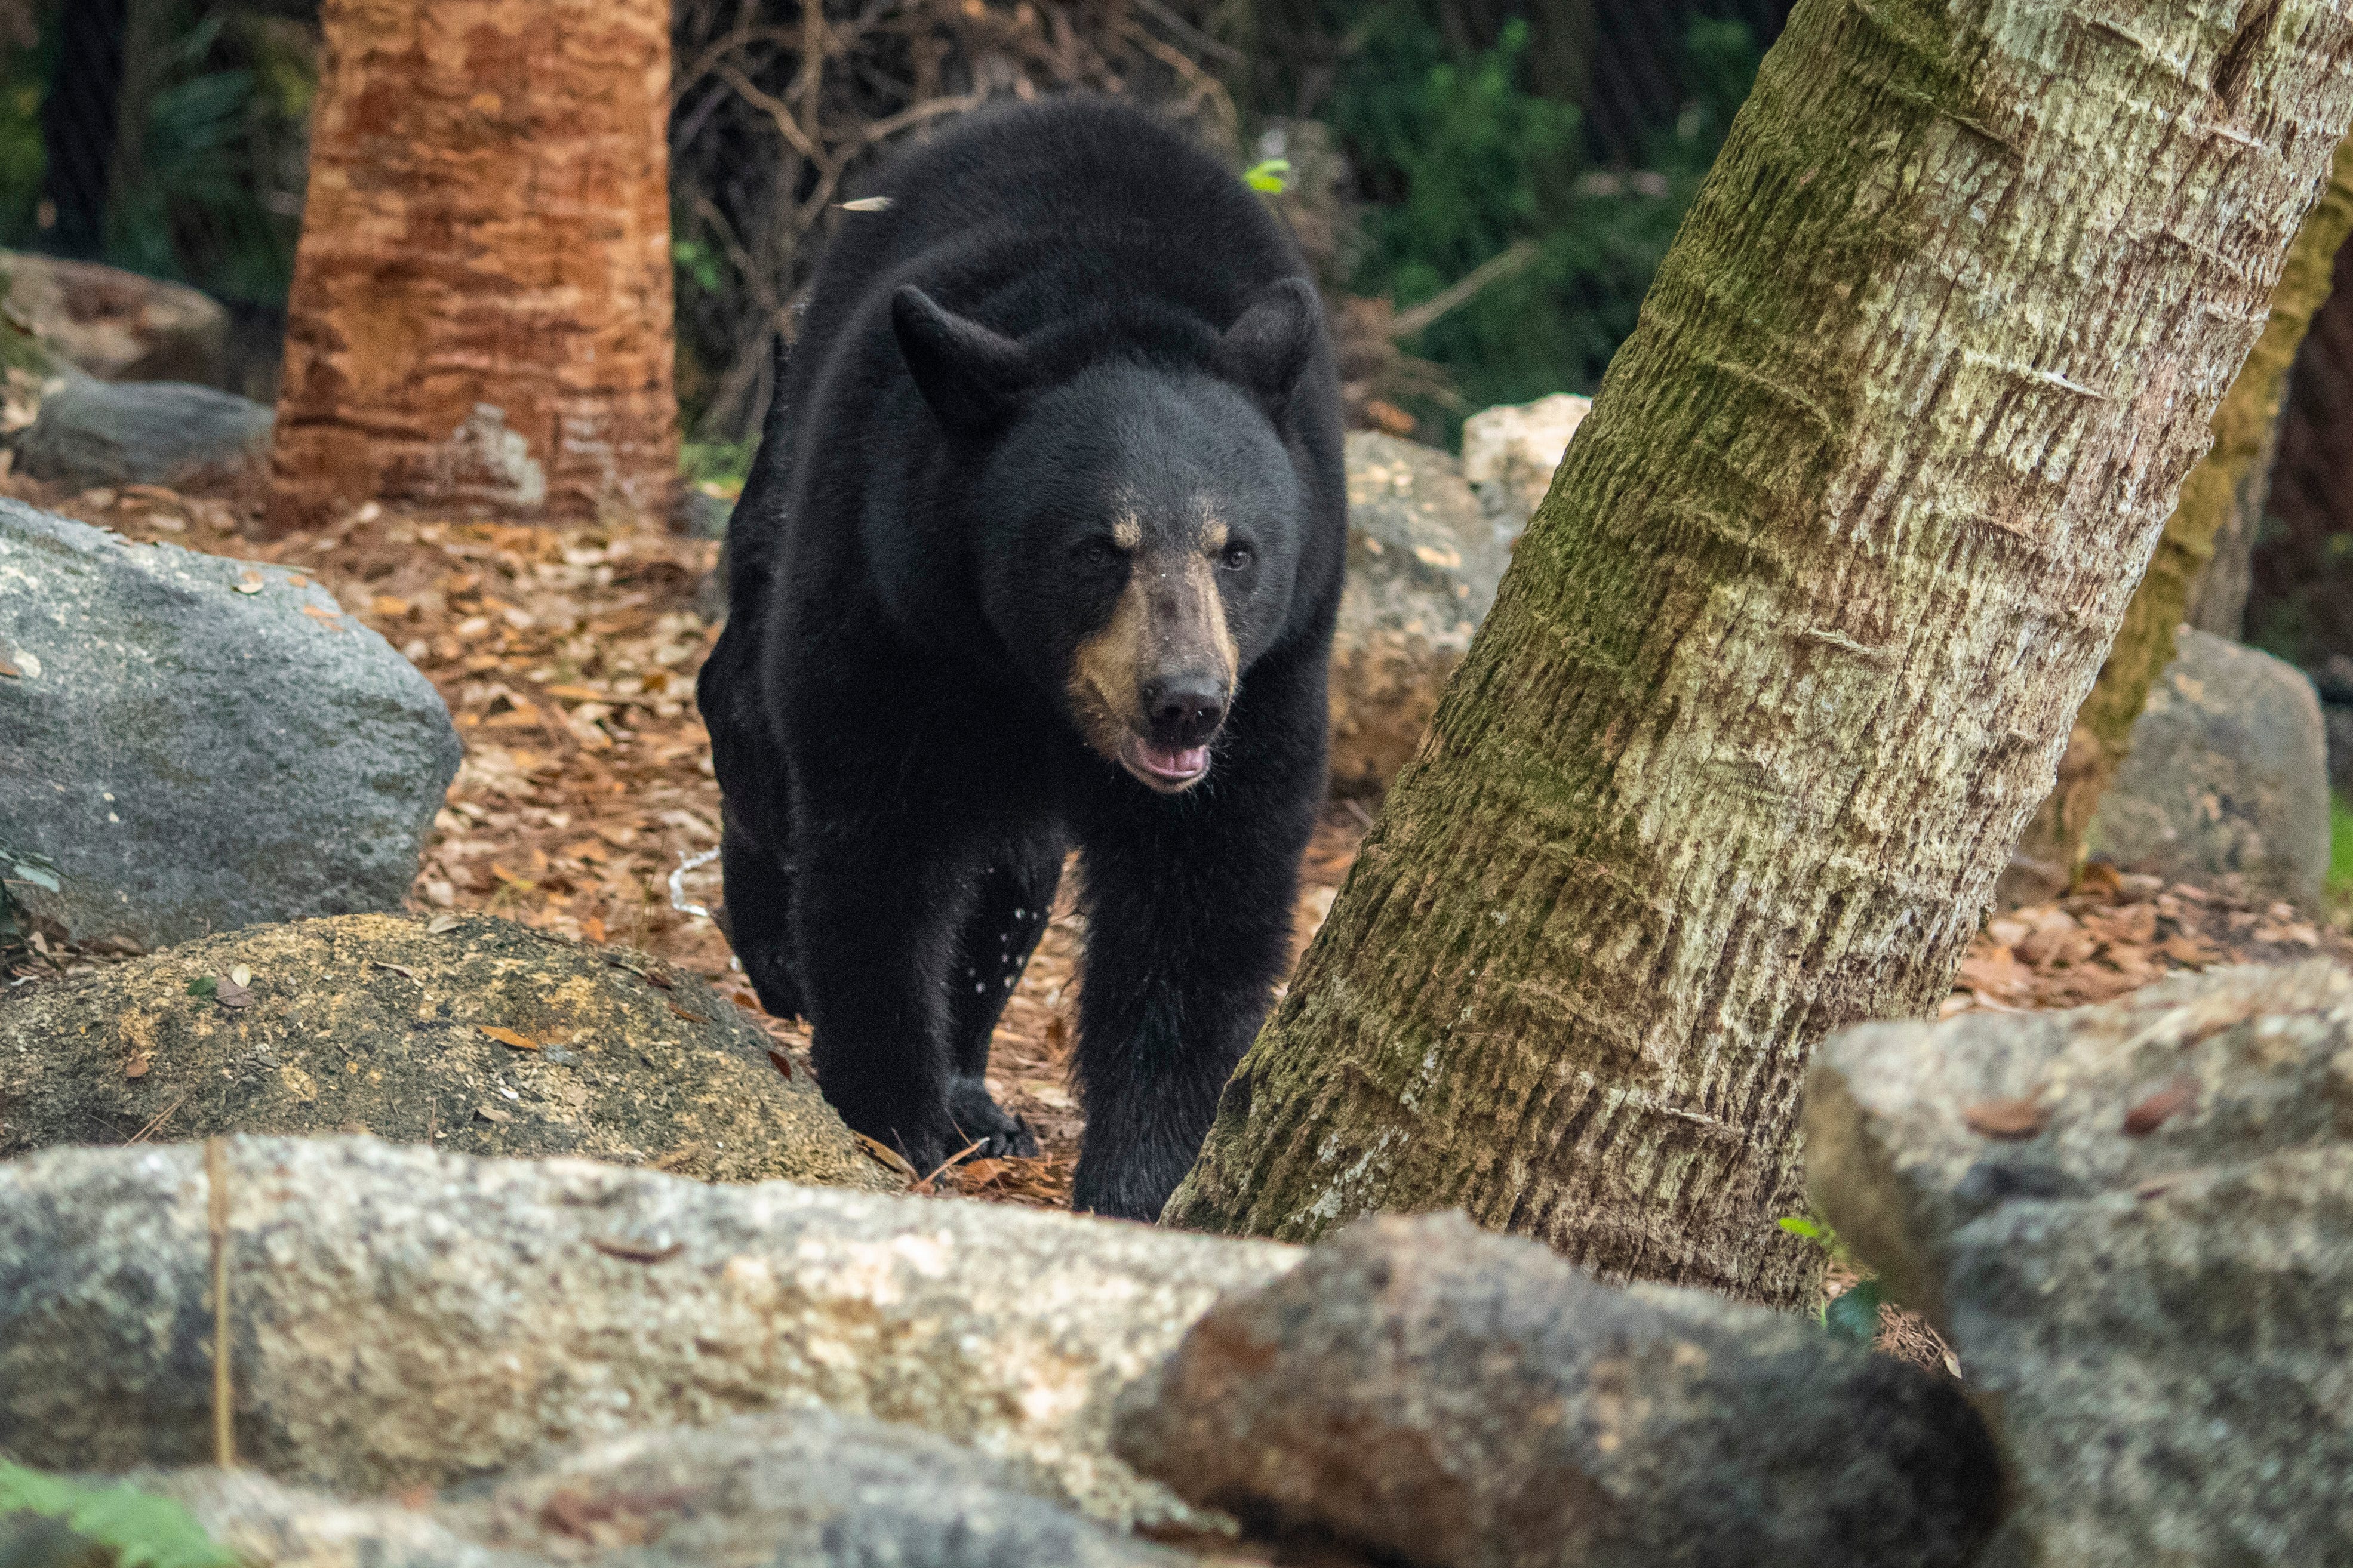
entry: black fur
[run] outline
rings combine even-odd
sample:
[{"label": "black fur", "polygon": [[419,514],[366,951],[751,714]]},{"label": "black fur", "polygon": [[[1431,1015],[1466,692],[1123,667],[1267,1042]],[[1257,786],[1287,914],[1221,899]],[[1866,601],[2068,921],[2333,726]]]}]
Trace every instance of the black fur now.
[{"label": "black fur", "polygon": [[[1141,110],[1069,98],[977,113],[900,161],[871,188],[892,206],[842,216],[727,541],[732,614],[698,688],[725,798],[725,901],[734,946],[767,1008],[811,1019],[820,1085],[849,1121],[927,1172],[977,1139],[994,1154],[1034,1151],[1034,1140],[982,1088],[988,1042],[1009,988],[1040,936],[1067,847],[1082,852],[1087,935],[1077,1064],[1087,1123],[1076,1206],[1153,1218],[1198,1152],[1223,1083],[1257,1028],[1285,962],[1297,868],[1325,779],[1326,663],[1345,553],[1345,495],[1336,379],[1320,313],[1290,237],[1229,169]],[[1208,575],[1240,668],[1198,784],[1172,795],[1106,756],[1069,695],[1080,644],[1105,632],[1136,562],[1104,542],[1117,515],[1155,551],[1213,514],[1233,531]],[[1160,731],[1161,756],[1184,756],[1219,715],[1187,712]]]}]

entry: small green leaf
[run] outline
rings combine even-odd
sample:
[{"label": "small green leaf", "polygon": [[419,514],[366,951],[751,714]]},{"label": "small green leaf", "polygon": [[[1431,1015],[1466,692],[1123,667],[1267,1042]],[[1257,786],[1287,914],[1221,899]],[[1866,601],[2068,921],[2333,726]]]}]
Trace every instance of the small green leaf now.
[{"label": "small green leaf", "polygon": [[108,1550],[117,1568],[237,1568],[239,1559],[213,1542],[200,1525],[176,1502],[124,1487],[91,1488],[0,1461],[0,1515],[26,1511],[61,1521],[77,1533]]},{"label": "small green leaf", "polygon": [[1252,189],[1269,194],[1280,195],[1284,191],[1291,168],[1290,161],[1283,158],[1272,158],[1262,161],[1246,171],[1243,176],[1246,184]]},{"label": "small green leaf", "polygon": [[1883,1291],[1876,1280],[1862,1280],[1828,1304],[1823,1320],[1825,1328],[1835,1337],[1867,1347],[1877,1336],[1881,1308],[1884,1300]]},{"label": "small green leaf", "polygon": [[206,997],[215,997],[217,993],[218,982],[216,976],[206,975],[190,981],[186,987],[187,994],[194,996]]},{"label": "small green leaf", "polygon": [[1825,1233],[1822,1227],[1811,1218],[1804,1216],[1788,1216],[1778,1220],[1779,1227],[1791,1234],[1809,1240],[1820,1241],[1823,1239]]}]

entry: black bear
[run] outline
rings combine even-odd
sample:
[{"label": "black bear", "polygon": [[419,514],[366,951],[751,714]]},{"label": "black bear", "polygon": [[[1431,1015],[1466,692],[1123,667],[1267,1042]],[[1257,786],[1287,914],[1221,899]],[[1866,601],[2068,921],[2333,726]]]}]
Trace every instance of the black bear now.
[{"label": "black bear", "polygon": [[892,165],[843,220],[824,258],[726,544],[731,615],[698,687],[724,798],[724,904],[733,947],[768,1010],[810,1019],[820,1088],[849,1122],[927,1173],[977,1141],[988,1154],[1035,1153],[1031,1132],[991,1100],[983,1079],[993,1026],[1045,926],[1067,848],[1080,850],[1086,937],[1076,1068],[1087,1125],[1073,1206],[1150,1219],[1187,1168],[1285,965],[1297,869],[1324,786],[1327,658],[1345,566],[1345,506],[1337,380],[1318,301],[1289,233],[1238,176],[1176,128],[1136,108],[1075,97],[977,112]]}]

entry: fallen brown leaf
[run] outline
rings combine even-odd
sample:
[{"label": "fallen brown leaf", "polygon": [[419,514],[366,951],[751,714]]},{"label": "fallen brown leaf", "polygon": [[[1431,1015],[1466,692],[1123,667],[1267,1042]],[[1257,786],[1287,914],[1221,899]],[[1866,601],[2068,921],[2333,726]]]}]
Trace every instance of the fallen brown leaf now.
[{"label": "fallen brown leaf", "polygon": [[2126,1111],[2122,1124],[2123,1132],[2132,1136],[2144,1136],[2153,1131],[2171,1118],[2191,1108],[2196,1103],[2196,1086],[2187,1079],[2178,1079],[2133,1105]]},{"label": "fallen brown leaf", "polygon": [[499,1124],[506,1124],[512,1122],[512,1113],[486,1103],[480,1103],[475,1109],[475,1114],[486,1121]]},{"label": "fallen brown leaf", "polygon": [[789,1055],[780,1047],[772,1045],[768,1047],[767,1054],[772,1064],[788,1080],[794,1079],[794,1070]]},{"label": "fallen brown leaf", "polygon": [[894,1149],[864,1134],[853,1131],[853,1135],[861,1145],[887,1166],[901,1173],[912,1184],[921,1179],[907,1160]]},{"label": "fallen brown leaf", "polygon": [[674,1241],[665,1245],[654,1246],[611,1238],[591,1237],[591,1246],[599,1252],[620,1259],[648,1264],[658,1263],[677,1256],[684,1250],[685,1245],[682,1241]]},{"label": "fallen brown leaf", "polygon": [[2040,1132],[2047,1123],[2047,1112],[2029,1098],[1986,1100],[1965,1108],[1963,1118],[1971,1130],[1986,1137],[2009,1140],[2030,1138]]},{"label": "fallen brown leaf", "polygon": [[231,976],[219,976],[214,998],[220,1006],[239,1010],[252,1005],[252,994],[249,989]]},{"label": "fallen brown leaf", "polygon": [[480,1032],[497,1042],[519,1050],[538,1050],[542,1048],[542,1043],[514,1030],[500,1026],[477,1026]]},{"label": "fallen brown leaf", "polygon": [[370,966],[396,973],[412,981],[416,978],[414,971],[408,967],[398,963],[378,960],[369,960]]},{"label": "fallen brown leaf", "polygon": [[132,1057],[126,1064],[123,1076],[128,1079],[136,1079],[145,1076],[152,1067],[153,1056],[151,1052],[142,1050]]},{"label": "fallen brown leaf", "polygon": [[679,1018],[694,1023],[707,1023],[711,1021],[707,1016],[691,1011],[673,1002],[669,1005],[669,1010]]}]

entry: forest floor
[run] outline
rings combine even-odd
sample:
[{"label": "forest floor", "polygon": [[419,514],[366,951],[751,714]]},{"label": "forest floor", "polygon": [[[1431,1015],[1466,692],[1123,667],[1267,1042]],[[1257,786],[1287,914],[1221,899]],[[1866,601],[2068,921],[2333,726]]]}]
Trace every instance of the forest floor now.
[{"label": "forest floor", "polygon": [[[692,697],[693,677],[718,634],[691,607],[718,546],[642,527],[537,528],[419,519],[369,505],[326,532],[266,541],[232,503],[143,487],[61,496],[16,479],[0,479],[0,489],[126,536],[301,568],[418,666],[446,698],[467,750],[412,891],[415,907],[481,910],[586,940],[638,946],[711,978],[806,1066],[807,1027],[765,1016],[706,908],[719,905],[719,792]],[[1998,914],[1976,940],[1943,1012],[2038,1010],[2106,1001],[2175,971],[2325,954],[2353,961],[2353,941],[2290,907],[2094,868],[2073,897]],[[1082,1127],[1067,1074],[1083,921],[1067,876],[1047,935],[1009,1001],[992,1051],[991,1089],[1039,1132],[1039,1158],[973,1162],[944,1173],[913,1172],[923,1190],[1049,1206],[1066,1202]],[[1345,800],[1326,808],[1306,860],[1294,933],[1302,951],[1330,908],[1371,816]],[[102,960],[94,955],[54,953],[52,973]]]}]

